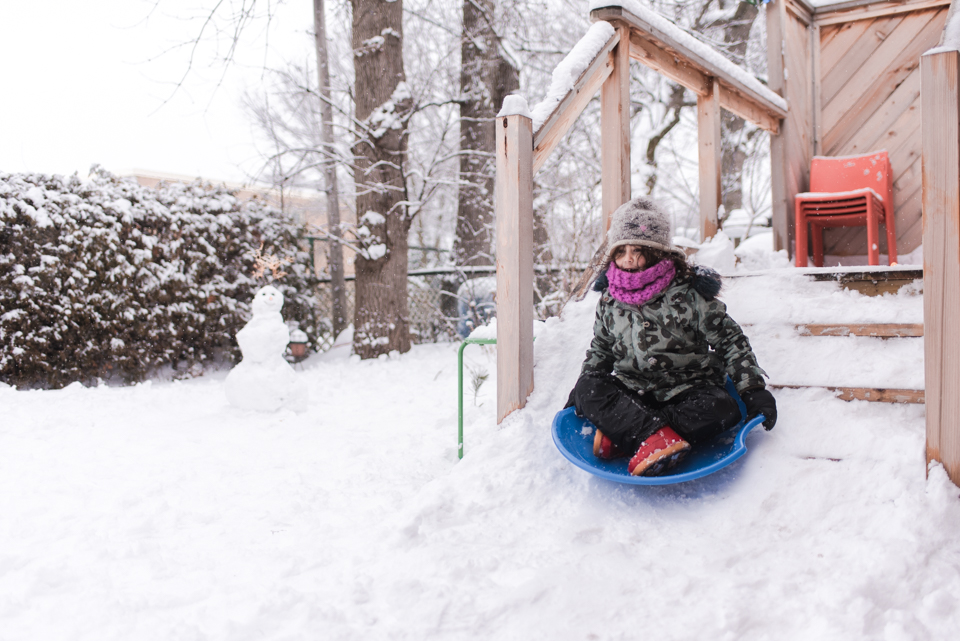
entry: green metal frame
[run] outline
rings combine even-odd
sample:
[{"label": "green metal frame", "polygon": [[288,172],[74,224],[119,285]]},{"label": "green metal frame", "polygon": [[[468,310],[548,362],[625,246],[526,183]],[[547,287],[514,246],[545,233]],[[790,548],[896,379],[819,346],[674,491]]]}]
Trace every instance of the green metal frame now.
[{"label": "green metal frame", "polygon": [[461,344],[458,351],[458,458],[462,460],[463,454],[463,352],[466,346],[470,344],[478,344],[482,345],[491,344],[496,344],[496,339],[470,338],[466,338]]}]

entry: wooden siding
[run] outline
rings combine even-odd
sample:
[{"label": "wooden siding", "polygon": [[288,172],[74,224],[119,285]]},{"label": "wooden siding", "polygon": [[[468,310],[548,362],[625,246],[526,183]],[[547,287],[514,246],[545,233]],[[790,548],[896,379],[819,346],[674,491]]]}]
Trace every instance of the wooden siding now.
[{"label": "wooden siding", "polygon": [[[945,23],[948,6],[916,3],[917,10],[870,16],[848,22],[820,25],[819,76],[819,100],[815,108],[819,116],[819,154],[831,156],[855,155],[885,149],[889,152],[893,171],[894,201],[899,254],[906,254],[917,248],[922,241],[920,59],[922,53],[938,44]],[[860,255],[866,253],[866,230],[860,227],[827,229],[824,235],[825,253],[835,255]],[[884,237],[881,241],[881,253],[888,252]]]}]

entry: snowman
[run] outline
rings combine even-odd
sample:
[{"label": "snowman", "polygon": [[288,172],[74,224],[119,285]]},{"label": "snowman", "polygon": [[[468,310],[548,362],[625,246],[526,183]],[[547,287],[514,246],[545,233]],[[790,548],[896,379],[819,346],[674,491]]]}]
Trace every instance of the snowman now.
[{"label": "snowman", "polygon": [[283,406],[298,412],[306,410],[308,395],[306,384],[298,379],[294,370],[282,355],[289,341],[289,332],[280,313],[283,303],[283,294],[273,286],[266,286],[258,290],[252,302],[252,319],[235,335],[244,358],[228,375],[225,384],[227,399],[233,405],[241,408],[265,411],[274,411]]}]

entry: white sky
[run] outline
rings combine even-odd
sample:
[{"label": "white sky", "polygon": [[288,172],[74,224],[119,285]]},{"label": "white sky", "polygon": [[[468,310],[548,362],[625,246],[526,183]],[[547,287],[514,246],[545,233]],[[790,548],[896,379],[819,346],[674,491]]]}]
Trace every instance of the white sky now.
[{"label": "white sky", "polygon": [[[260,167],[250,118],[246,116],[240,102],[244,88],[256,88],[262,81],[264,64],[278,66],[283,57],[301,60],[311,54],[312,2],[298,0],[277,6],[278,0],[261,0],[257,5],[278,10],[270,27],[269,49],[263,36],[266,20],[255,22],[245,32],[236,64],[231,66],[217,89],[224,67],[216,62],[217,46],[213,38],[205,42],[183,87],[174,94],[174,87],[187,67],[187,49],[162,53],[175,44],[192,40],[200,30],[204,7],[216,4],[210,0],[159,0],[154,11],[154,0],[34,1],[0,0],[0,84],[0,172],[80,173],[84,177],[94,162],[115,173],[138,169],[243,182]],[[227,40],[220,39],[221,53]]]}]

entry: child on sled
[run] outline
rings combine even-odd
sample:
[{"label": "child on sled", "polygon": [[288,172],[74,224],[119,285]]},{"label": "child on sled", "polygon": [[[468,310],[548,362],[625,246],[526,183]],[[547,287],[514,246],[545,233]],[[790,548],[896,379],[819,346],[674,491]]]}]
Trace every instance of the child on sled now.
[{"label": "child on sled", "polygon": [[777,419],[775,399],[765,387],[764,373],[740,327],[727,315],[725,305],[716,298],[721,286],[720,275],[710,269],[687,264],[684,252],[672,245],[669,218],[653,200],[638,198],[615,210],[607,236],[607,253],[595,289],[602,291],[596,314],[593,339],[567,405],[597,426],[593,453],[604,460],[630,455],[628,470],[632,475],[654,476],[664,474],[684,457],[690,448],[736,425],[741,420],[738,404],[724,389],[726,376],[730,376],[751,417],[763,413],[767,430],[772,429]]}]

